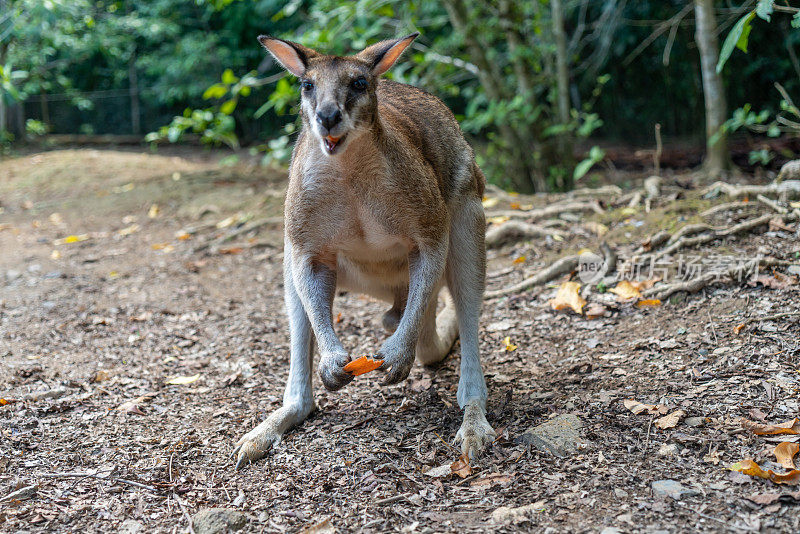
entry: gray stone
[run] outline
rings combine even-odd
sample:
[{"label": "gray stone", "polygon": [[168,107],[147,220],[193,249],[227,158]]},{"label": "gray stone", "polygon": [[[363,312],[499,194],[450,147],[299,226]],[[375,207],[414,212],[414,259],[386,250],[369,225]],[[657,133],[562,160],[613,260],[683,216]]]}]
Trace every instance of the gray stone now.
[{"label": "gray stone", "polygon": [[602,534],[622,534],[622,532],[619,528],[615,527],[609,527],[611,526],[603,528],[603,530],[599,533]]},{"label": "gray stone", "polygon": [[699,427],[704,425],[705,419],[704,417],[689,417],[684,420],[684,424],[691,427]]},{"label": "gray stone", "polygon": [[503,524],[511,523],[516,524],[522,523],[530,520],[532,516],[543,512],[546,508],[544,501],[538,501],[531,504],[514,508],[503,506],[494,510],[491,517],[493,522]]},{"label": "gray stone", "polygon": [[219,508],[210,508],[199,511],[195,514],[192,520],[192,526],[197,534],[224,534],[241,530],[247,524],[247,517],[242,513],[233,509]]},{"label": "gray stone", "polygon": [[697,495],[700,493],[693,489],[686,487],[674,480],[667,480],[654,481],[651,486],[654,496],[659,497],[670,497],[675,500],[679,500],[684,497]]},{"label": "gray stone", "polygon": [[118,534],[141,534],[144,530],[144,526],[141,522],[131,519],[126,519],[121,525],[119,529]]},{"label": "gray stone", "polygon": [[583,427],[582,421],[576,416],[572,414],[562,414],[544,423],[533,427],[521,436],[518,441],[531,445],[541,451],[548,452],[560,457],[564,457],[578,450],[581,443],[580,434]]}]

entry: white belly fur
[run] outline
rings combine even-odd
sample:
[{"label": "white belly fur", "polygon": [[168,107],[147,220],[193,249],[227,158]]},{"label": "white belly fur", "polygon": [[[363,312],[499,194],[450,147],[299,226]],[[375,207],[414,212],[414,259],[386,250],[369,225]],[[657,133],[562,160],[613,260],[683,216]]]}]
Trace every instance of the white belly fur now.
[{"label": "white belly fur", "polygon": [[359,220],[362,231],[357,235],[341,243],[336,247],[338,268],[338,286],[344,289],[365,293],[392,302],[398,288],[407,288],[409,279],[408,265],[409,243],[403,237],[389,234],[377,220],[362,211]]}]

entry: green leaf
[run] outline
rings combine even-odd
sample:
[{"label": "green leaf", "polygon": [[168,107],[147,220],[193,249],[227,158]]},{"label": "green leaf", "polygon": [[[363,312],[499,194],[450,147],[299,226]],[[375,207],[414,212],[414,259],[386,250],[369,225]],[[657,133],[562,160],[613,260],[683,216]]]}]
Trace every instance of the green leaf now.
[{"label": "green leaf", "polygon": [[792,28],[800,28],[800,11],[793,16],[791,23]]},{"label": "green leaf", "polygon": [[228,91],[226,86],[217,82],[206,89],[202,96],[206,100],[214,98],[222,98]]},{"label": "green leaf", "polygon": [[239,78],[234,75],[231,69],[226,69],[222,75],[222,83],[229,85],[233,84],[239,81]]},{"label": "green leaf", "polygon": [[220,106],[220,112],[226,115],[230,115],[235,110],[237,103],[236,99],[232,99],[227,101]]},{"label": "green leaf", "polygon": [[584,176],[590,169],[595,163],[592,159],[587,158],[576,165],[573,176],[574,180],[578,180]]},{"label": "green leaf", "polygon": [[773,11],[774,0],[759,0],[755,11],[758,17],[768,22],[772,21],[771,20],[771,15]]},{"label": "green leaf", "polygon": [[719,59],[716,68],[716,72],[720,73],[735,48],[739,48],[746,52],[747,48],[749,34],[751,30],[751,22],[755,16],[755,10],[742,17],[734,26],[726,38],[721,48]]}]

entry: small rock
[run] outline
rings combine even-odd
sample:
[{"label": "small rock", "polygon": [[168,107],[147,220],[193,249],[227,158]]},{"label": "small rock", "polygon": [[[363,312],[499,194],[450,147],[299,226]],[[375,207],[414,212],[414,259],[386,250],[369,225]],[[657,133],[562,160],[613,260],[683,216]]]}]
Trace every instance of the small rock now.
[{"label": "small rock", "polygon": [[59,398],[67,394],[67,389],[63,387],[59,387],[48,390],[29,393],[22,396],[22,400],[33,401],[38,401],[44,399],[52,399]]},{"label": "small rock", "polygon": [[242,513],[235,510],[223,508],[212,508],[202,510],[196,513],[191,521],[196,534],[226,534],[226,533],[240,530],[244,527],[247,521],[247,517]]},{"label": "small rock", "polygon": [[787,269],[787,273],[790,275],[800,275],[800,265],[790,265]]},{"label": "small rock", "polygon": [[685,496],[690,496],[699,495],[698,491],[686,487],[674,480],[661,480],[657,481],[654,481],[651,486],[653,492],[656,497],[670,497],[676,500],[679,500]]},{"label": "small rock", "polygon": [[560,457],[564,457],[578,450],[581,443],[580,435],[583,425],[582,421],[576,416],[572,414],[562,414],[550,420],[534,427],[520,437],[518,441],[533,446],[543,452],[549,452]]},{"label": "small rock", "polygon": [[629,496],[628,492],[621,488],[615,488],[614,491],[616,497],[622,499],[626,498]]},{"label": "small rock", "polygon": [[117,534],[141,534],[144,530],[144,526],[141,522],[131,519],[127,519],[121,524]]},{"label": "small rock", "polygon": [[702,426],[705,422],[705,418],[703,417],[689,417],[684,420],[684,424],[691,427],[698,427]]},{"label": "small rock", "polygon": [[505,331],[510,329],[514,327],[514,323],[510,321],[506,320],[502,320],[490,324],[486,327],[486,331],[495,332]]},{"label": "small rock", "polygon": [[619,528],[613,527],[606,527],[599,533],[602,534],[622,534],[622,532]]},{"label": "small rock", "polygon": [[672,456],[678,453],[678,446],[675,444],[663,444],[658,451],[658,455],[663,456]]},{"label": "small rock", "polygon": [[545,501],[538,501],[528,505],[515,508],[505,507],[500,507],[492,512],[492,522],[505,524],[510,523],[518,524],[527,521],[534,514],[539,513],[545,510]]}]

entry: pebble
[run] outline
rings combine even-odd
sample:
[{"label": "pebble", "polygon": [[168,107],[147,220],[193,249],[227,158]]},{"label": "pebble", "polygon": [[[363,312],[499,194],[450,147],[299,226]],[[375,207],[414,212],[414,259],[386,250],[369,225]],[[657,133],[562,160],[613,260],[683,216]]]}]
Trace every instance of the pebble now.
[{"label": "pebble", "polygon": [[685,496],[690,496],[699,495],[698,491],[686,487],[674,480],[665,479],[667,480],[662,480],[654,481],[651,486],[653,493],[656,497],[670,497],[676,500],[679,500]]},{"label": "pebble", "polygon": [[531,428],[518,439],[519,442],[531,445],[543,452],[549,452],[561,458],[577,451],[581,443],[580,434],[583,427],[582,421],[576,416],[572,414],[561,414],[546,422]]},{"label": "pebble", "polygon": [[247,517],[242,513],[235,510],[223,508],[211,508],[201,510],[194,515],[192,519],[192,525],[196,534],[223,534],[243,529],[247,522]]}]

